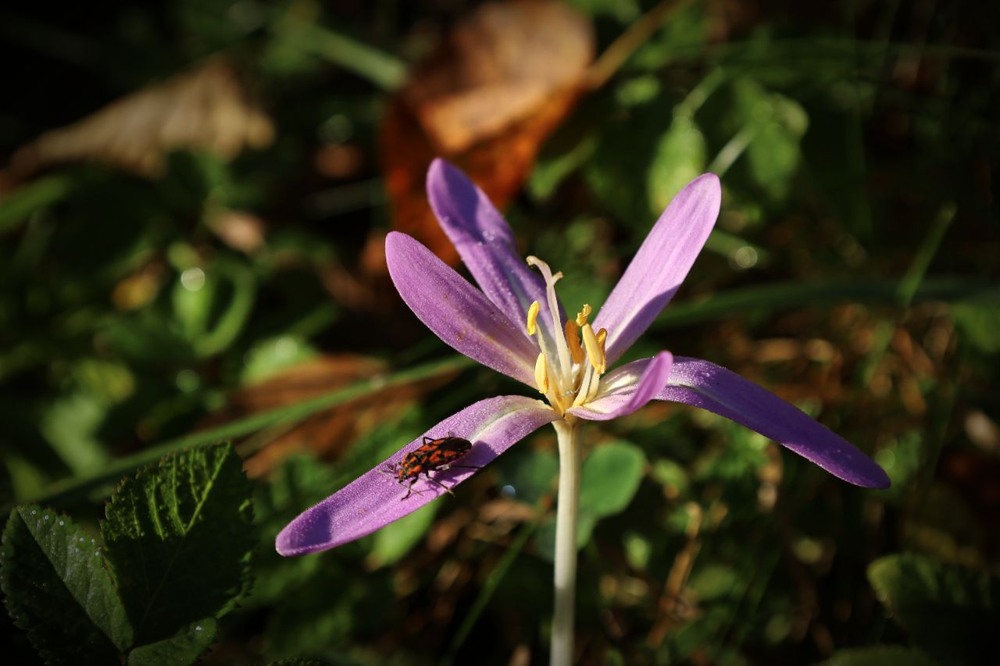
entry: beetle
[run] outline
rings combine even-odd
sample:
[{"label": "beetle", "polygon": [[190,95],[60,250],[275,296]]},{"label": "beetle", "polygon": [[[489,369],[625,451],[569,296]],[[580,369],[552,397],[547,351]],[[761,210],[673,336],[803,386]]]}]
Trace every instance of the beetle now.
[{"label": "beetle", "polygon": [[421,473],[430,482],[440,487],[450,494],[454,494],[450,489],[431,477],[429,473],[456,468],[481,469],[475,466],[457,465],[453,463],[466,455],[472,447],[472,443],[465,438],[450,436],[439,438],[424,436],[421,445],[405,455],[399,463],[387,464],[383,472],[395,478],[400,485],[407,485],[405,481],[409,480],[407,493],[401,500],[407,499],[414,491],[413,487]]}]

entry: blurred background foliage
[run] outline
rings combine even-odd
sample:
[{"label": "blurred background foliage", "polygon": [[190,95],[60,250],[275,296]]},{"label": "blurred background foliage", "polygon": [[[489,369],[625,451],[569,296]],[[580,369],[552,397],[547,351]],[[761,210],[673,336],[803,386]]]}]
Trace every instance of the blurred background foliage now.
[{"label": "blurred background foliage", "polygon": [[[578,595],[579,663],[802,664],[979,663],[997,621],[1000,514],[1000,300],[996,171],[1000,160],[1000,4],[928,0],[832,3],[612,0],[497,5],[455,0],[160,0],[144,3],[6,3],[0,12],[5,91],[0,107],[0,494],[6,508],[32,501],[68,516],[93,535],[113,485],[164,455],[231,438],[252,482],[254,522],[240,534],[253,551],[241,585],[228,584],[212,643],[187,642],[185,655],[220,664],[311,658],[323,663],[541,663],[550,615],[554,440],[543,430],[456,493],[368,538],[321,555],[281,560],[272,539],[285,522],[475,398],[523,389],[455,357],[403,308],[387,279],[380,240],[390,228],[408,230],[451,261],[420,193],[427,164],[440,153],[461,166],[506,210],[521,244],[567,275],[561,294],[568,308],[600,304],[662,208],[686,181],[705,170],[721,174],[725,197],[718,227],[683,288],[635,354],[665,349],[722,363],[796,403],[880,461],[895,483],[882,493],[848,487],[759,436],[708,414],[661,404],[587,432]],[[38,660],[28,635],[6,619],[3,643],[17,664]],[[4,567],[10,572],[32,514],[21,509],[5,540]],[[180,652],[133,655],[136,663],[184,663]],[[100,530],[114,556],[112,508]],[[133,483],[159,483],[151,470],[117,491],[124,498]]]}]

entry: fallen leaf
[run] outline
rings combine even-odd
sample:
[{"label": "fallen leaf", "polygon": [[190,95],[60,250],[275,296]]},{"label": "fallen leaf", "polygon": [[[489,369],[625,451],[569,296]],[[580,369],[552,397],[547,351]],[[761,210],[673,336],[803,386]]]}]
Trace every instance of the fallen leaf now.
[{"label": "fallen leaf", "polygon": [[93,161],[116,166],[150,178],[161,175],[165,167],[165,156],[174,149],[195,149],[209,151],[230,160],[246,147],[259,148],[267,146],[273,140],[274,128],[270,119],[250,98],[231,65],[224,58],[213,58],[194,69],[124,97],[74,124],[47,132],[31,143],[17,150],[11,159],[9,170],[13,177],[22,180],[47,167],[66,162]]},{"label": "fallen leaf", "polygon": [[553,0],[522,0],[504,3],[487,3],[456,25],[434,54],[415,68],[405,86],[391,99],[380,129],[381,158],[387,187],[394,210],[394,227],[418,238],[445,260],[457,264],[457,256],[438,227],[424,194],[424,180],[428,165],[437,156],[446,157],[464,170],[500,208],[522,187],[544,139],[562,122],[583,91],[584,79],[595,52],[592,27],[586,18],[564,3]]}]

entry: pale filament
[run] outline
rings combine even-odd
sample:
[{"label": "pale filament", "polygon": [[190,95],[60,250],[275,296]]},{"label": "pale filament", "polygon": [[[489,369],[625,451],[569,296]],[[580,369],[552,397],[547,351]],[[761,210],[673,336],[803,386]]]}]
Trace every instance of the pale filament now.
[{"label": "pale filament", "polygon": [[[591,305],[585,304],[575,318],[568,320],[560,327],[559,305],[555,293],[555,283],[562,277],[561,273],[552,273],[548,265],[535,257],[528,257],[528,264],[539,269],[546,284],[546,296],[549,319],[538,319],[542,305],[537,301],[532,303],[526,316],[526,329],[529,335],[536,337],[541,351],[537,359],[534,372],[536,386],[546,397],[554,409],[563,414],[571,407],[586,404],[597,395],[600,385],[600,377],[606,370],[605,343],[608,331],[602,329],[596,332],[588,321],[592,311]],[[554,341],[556,350],[550,349],[547,339]],[[543,331],[546,326],[556,327],[555,331]]]}]

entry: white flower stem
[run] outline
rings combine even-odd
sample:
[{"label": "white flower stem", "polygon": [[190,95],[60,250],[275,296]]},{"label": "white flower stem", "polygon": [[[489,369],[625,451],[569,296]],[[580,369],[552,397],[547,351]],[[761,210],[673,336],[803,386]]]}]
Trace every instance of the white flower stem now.
[{"label": "white flower stem", "polygon": [[574,647],[574,623],[577,552],[577,530],[580,488],[581,460],[581,447],[578,439],[579,425],[560,420],[553,423],[557,434],[559,454],[559,479],[556,524],[554,572],[554,611],[550,655],[550,666],[569,666],[573,663]]}]

